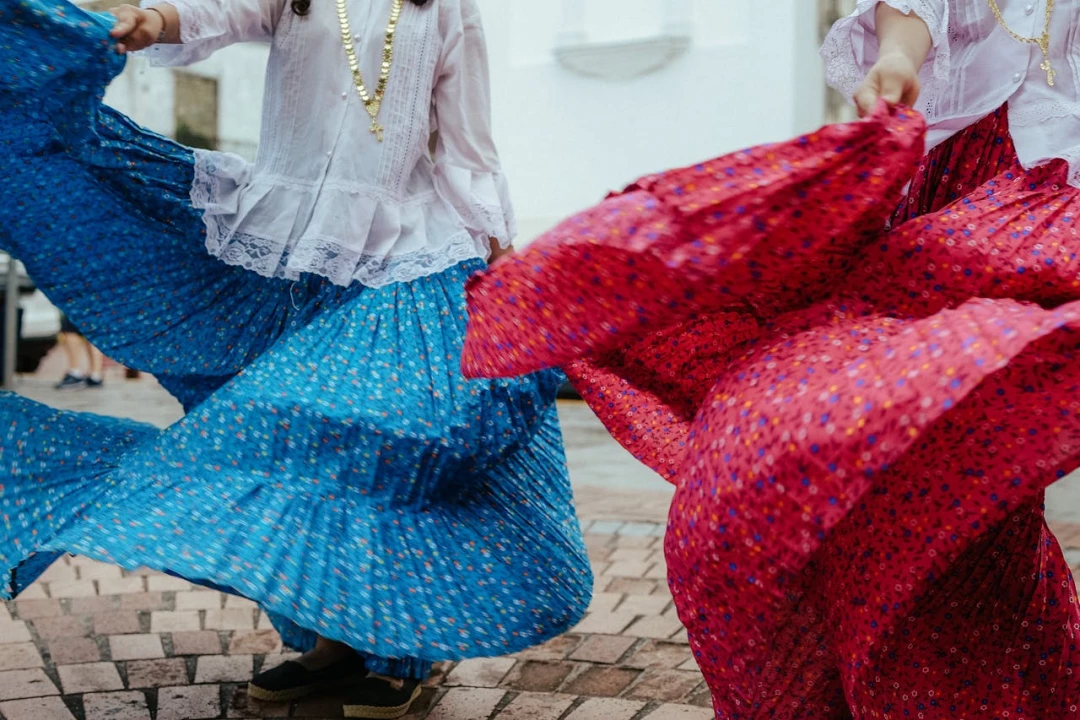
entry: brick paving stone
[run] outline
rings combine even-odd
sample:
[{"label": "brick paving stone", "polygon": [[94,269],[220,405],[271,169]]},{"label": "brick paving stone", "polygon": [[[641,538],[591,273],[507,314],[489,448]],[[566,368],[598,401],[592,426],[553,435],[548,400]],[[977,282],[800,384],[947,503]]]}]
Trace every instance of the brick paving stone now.
[{"label": "brick paving stone", "polygon": [[161,592],[147,592],[145,593],[123,595],[119,597],[120,606],[122,609],[144,611],[154,611],[163,610],[166,606],[163,596]]},{"label": "brick paving stone", "polygon": [[512,658],[479,658],[462,661],[452,670],[446,679],[446,686],[461,686],[479,688],[496,688],[512,669],[517,661]]},{"label": "brick paving stone", "polygon": [[651,595],[627,595],[624,602],[618,606],[617,611],[626,613],[644,616],[659,616],[663,614],[671,601],[670,597],[665,594],[658,593]]},{"label": "brick paving stone", "polygon": [[593,663],[614,664],[633,647],[637,640],[633,638],[624,636],[594,635],[586,638],[585,642],[569,656],[571,660]]},{"label": "brick paving stone", "polygon": [[651,669],[645,671],[631,690],[626,695],[629,699],[654,700],[672,703],[679,702],[691,694],[703,681],[703,677],[700,672],[662,669]]},{"label": "brick paving stone", "polygon": [[661,706],[645,716],[644,720],[714,720],[715,716],[712,710],[702,708],[683,705],[666,704]]},{"label": "brick paving stone", "polygon": [[151,613],[151,632],[158,633],[189,631],[196,631],[201,630],[200,611],[157,611]]},{"label": "brick paving stone", "polygon": [[62,608],[58,600],[52,599],[23,599],[22,595],[15,603],[19,618],[23,620],[34,620],[44,618],[54,618],[62,615]]},{"label": "brick paving stone", "polygon": [[233,609],[254,610],[258,608],[257,604],[249,599],[233,595],[225,595],[225,609]]},{"label": "brick paving stone", "polygon": [[44,663],[36,646],[32,642],[5,645],[0,652],[0,671],[18,670],[42,667]]},{"label": "brick paving stone", "polygon": [[645,578],[650,579],[654,579],[666,583],[668,575],[666,563],[662,562],[658,562],[645,574]]},{"label": "brick paving stone", "polygon": [[221,713],[220,696],[220,688],[216,685],[200,686],[168,687],[161,689],[158,694],[158,705],[157,720],[201,720],[218,717]]},{"label": "brick paving stone", "polygon": [[275,630],[252,630],[250,631],[238,631],[233,633],[229,641],[228,650],[228,655],[267,655],[281,652],[283,645],[280,635]]},{"label": "brick paving stone", "polygon": [[693,706],[707,708],[711,710],[713,706],[711,692],[707,685],[702,684],[702,686],[687,698],[686,703]]},{"label": "brick paving stone", "polygon": [[205,630],[252,630],[255,626],[254,612],[247,609],[207,610],[205,617]]},{"label": "brick paving stone", "polygon": [[575,634],[566,634],[552,639],[541,645],[527,649],[516,654],[519,659],[542,661],[556,661],[564,659],[582,643],[582,637]]},{"label": "brick paving stone", "polygon": [[621,529],[619,534],[623,536],[638,536],[657,537],[658,530],[662,535],[662,527],[657,523],[627,522]]},{"label": "brick paving stone", "polygon": [[650,640],[640,647],[624,664],[630,667],[643,669],[652,668],[672,669],[680,667],[687,661],[694,659],[688,647],[681,644],[663,641],[654,641]]},{"label": "brick paving stone", "polygon": [[56,696],[12,701],[0,703],[0,712],[6,720],[76,720],[61,698]]},{"label": "brick paving stone", "polygon": [[611,555],[614,549],[609,547],[595,547],[591,548],[587,548],[587,552],[588,558],[591,564],[596,564],[609,561]]},{"label": "brick paving stone", "polygon": [[567,716],[565,720],[631,720],[645,707],[645,703],[634,701],[622,700],[610,698],[593,698],[586,701]]},{"label": "brick paving stone", "polygon": [[77,638],[58,638],[48,642],[48,651],[52,663],[56,665],[66,665],[99,662],[101,658],[99,646],[95,641],[89,638],[75,637]]},{"label": "brick paving stone", "polygon": [[38,697],[53,695],[58,695],[59,691],[42,669],[33,669],[31,670],[19,670],[4,672],[0,672],[0,701]]},{"label": "brick paving stone", "polygon": [[625,523],[617,521],[599,521],[590,526],[589,535],[615,535],[621,530]]},{"label": "brick paving stone", "polygon": [[56,667],[64,694],[80,694],[90,692],[100,692],[124,689],[123,683],[115,665],[109,662],[100,662],[74,665],[63,665]]},{"label": "brick paving stone", "polygon": [[175,686],[185,685],[189,682],[186,664],[183,658],[172,658],[167,659],[132,661],[127,663],[128,687],[134,689]]},{"label": "brick paving stone", "polygon": [[631,548],[617,547],[612,552],[608,559],[613,562],[632,562],[649,563],[654,562],[653,558],[655,554],[651,549],[645,548]]},{"label": "brick paving stone", "polygon": [[94,634],[102,636],[137,634],[141,632],[141,625],[137,611],[127,610],[100,614],[93,617]]},{"label": "brick paving stone", "polygon": [[49,583],[49,593],[50,597],[60,599],[96,596],[98,593],[94,581],[88,580],[76,580]]},{"label": "brick paving stone", "polygon": [[589,668],[569,682],[564,690],[568,694],[601,697],[616,697],[623,693],[638,677],[642,671],[628,668],[605,666],[594,666]]},{"label": "brick paving stone", "polygon": [[141,593],[145,591],[145,579],[140,576],[129,576],[109,579],[102,579],[97,581],[100,595],[120,595]]},{"label": "brick paving stone", "polygon": [[678,619],[668,616],[646,616],[641,618],[624,630],[623,634],[635,637],[658,639],[667,639],[684,630]]},{"label": "brick paving stone", "polygon": [[503,682],[504,686],[523,691],[542,692],[553,692],[558,689],[575,668],[574,663],[560,662],[523,661],[517,664]]},{"label": "brick paving stone", "polygon": [[646,579],[639,579],[620,577],[614,577],[605,589],[606,592],[627,594],[634,595],[650,595],[658,591],[659,584],[656,580]]},{"label": "brick paving stone", "polygon": [[192,610],[200,610],[221,609],[223,600],[222,594],[216,592],[184,591],[182,592],[177,592],[175,598],[175,607],[177,611]]},{"label": "brick paving stone", "polygon": [[585,634],[602,634],[615,635],[620,634],[626,629],[637,619],[637,615],[607,611],[588,613],[585,618],[574,628],[574,632]]},{"label": "brick paving stone", "polygon": [[487,689],[454,688],[449,691],[428,714],[427,720],[487,720],[505,696],[505,692],[501,690]]},{"label": "brick paving stone", "polygon": [[0,621],[0,645],[29,642],[33,639],[25,622],[19,621],[5,620],[7,621]]},{"label": "brick paving stone", "polygon": [[13,607],[13,603],[9,601],[0,601],[0,622],[7,622],[12,620],[11,607]]},{"label": "brick paving stone", "polygon": [[680,670],[691,671],[695,671],[700,672],[700,667],[698,663],[697,659],[691,656],[690,658],[676,668]]},{"label": "brick paving stone", "polygon": [[108,639],[112,661],[120,661],[158,659],[165,657],[160,635],[154,634],[115,635]]},{"label": "brick paving stone", "polygon": [[19,600],[37,600],[46,599],[49,597],[45,590],[45,584],[39,582],[32,585],[21,592],[19,596]]},{"label": "brick paving stone", "polygon": [[186,591],[191,589],[192,585],[188,582],[184,580],[170,576],[161,574],[154,574],[147,577],[147,589],[152,592],[173,592]]},{"label": "brick paving stone", "polygon": [[606,561],[602,562],[592,563],[592,570],[595,578],[598,579],[607,577],[608,575],[607,571],[611,567],[612,563]]},{"label": "brick paving stone", "polygon": [[117,566],[86,558],[77,558],[73,560],[71,567],[77,569],[79,579],[88,580],[118,579],[122,577],[122,570]]},{"label": "brick paving stone", "polygon": [[588,551],[595,550],[606,549],[610,551],[614,550],[615,546],[615,538],[611,535],[586,534],[585,539],[585,544]]},{"label": "brick paving stone", "polygon": [[621,578],[639,579],[644,578],[646,574],[652,566],[651,563],[631,561],[622,561],[613,563],[603,574],[614,577]]},{"label": "brick paving stone", "polygon": [[671,642],[689,646],[689,639],[687,631],[685,629],[681,629],[671,636],[667,641]]},{"label": "brick paving stone", "polygon": [[605,611],[609,612],[614,611],[616,607],[627,596],[617,593],[595,592],[588,608],[588,612],[596,612]]},{"label": "brick paving stone", "polygon": [[574,701],[572,696],[543,693],[531,693],[525,692],[517,695],[512,702],[496,715],[496,720],[558,720],[570,708]]},{"label": "brick paving stone", "polygon": [[43,573],[39,576],[39,581],[47,583],[55,582],[74,581],[79,579],[76,568],[65,561],[67,559],[62,559],[55,562]]},{"label": "brick paving stone", "polygon": [[193,655],[219,655],[222,651],[221,642],[217,632],[209,631],[196,631],[192,632],[178,632],[172,634],[173,648],[173,654],[178,656]]},{"label": "brick paving stone", "polygon": [[106,596],[100,596],[77,598],[70,599],[70,614],[75,615],[93,615],[106,614],[118,610],[120,603],[119,598],[115,596],[110,595]]},{"label": "brick paving stone", "polygon": [[1076,524],[1055,524],[1051,527],[1061,545],[1066,548],[1080,548],[1080,525]]},{"label": "brick paving stone", "polygon": [[257,614],[258,618],[256,624],[256,629],[260,630],[269,629],[274,629],[273,624],[268,615],[264,612],[258,612]]},{"label": "brick paving stone", "polygon": [[646,549],[654,549],[662,546],[660,539],[654,536],[646,536],[642,535],[638,536],[618,535],[615,540],[614,548],[633,549],[643,550]]},{"label": "brick paving stone", "polygon": [[59,617],[44,617],[33,620],[34,627],[41,638],[48,640],[64,637],[84,637],[89,635],[84,618],[67,616]]},{"label": "brick paving stone", "polygon": [[195,681],[197,684],[208,683],[237,682],[247,682],[252,678],[253,674],[254,661],[252,655],[218,656],[208,656],[198,657]]},{"label": "brick paving stone", "polygon": [[83,698],[86,720],[151,720],[150,714],[144,693],[139,692],[118,692],[112,693],[86,694]]}]

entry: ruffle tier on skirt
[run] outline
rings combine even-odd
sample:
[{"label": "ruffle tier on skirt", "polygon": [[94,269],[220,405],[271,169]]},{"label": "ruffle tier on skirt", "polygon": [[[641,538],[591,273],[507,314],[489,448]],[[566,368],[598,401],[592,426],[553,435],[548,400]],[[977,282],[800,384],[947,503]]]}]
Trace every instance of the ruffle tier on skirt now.
[{"label": "ruffle tier on skirt", "polygon": [[465,282],[482,264],[470,261],[436,275],[375,289],[308,276],[295,283],[266,278],[211,258],[205,251],[205,226],[190,202],[192,152],[142,129],[100,104],[105,86],[123,65],[109,48],[107,17],[92,15],[63,2],[2,0],[0,12],[0,176],[0,245],[23,261],[36,282],[92,342],[121,363],[153,374],[183,403],[188,415],[165,431],[128,421],[52,410],[9,394],[0,396],[0,570],[12,580],[4,595],[19,593],[61,552],[79,553],[129,568],[150,567],[251,598],[271,615],[288,645],[309,648],[318,634],[351,644],[386,672],[420,674],[430,661],[507,653],[537,644],[576,624],[590,600],[591,576],[574,506],[553,402],[562,374],[550,371],[508,381],[467,381],[458,368],[466,329]]},{"label": "ruffle tier on skirt", "polygon": [[[625,234],[607,233],[619,223],[604,214],[630,195],[612,198],[476,280],[470,288],[475,336],[467,342],[466,363],[471,372],[496,374],[560,362],[617,439],[676,484],[665,545],[671,589],[721,718],[1070,718],[1080,702],[1080,612],[1069,568],[1042,515],[1043,490],[1080,464],[1080,243],[1076,223],[1080,192],[1067,185],[1061,162],[1026,172],[1016,162],[1003,112],[996,113],[924,159],[889,232],[863,233],[861,223],[836,224],[852,203],[889,197],[850,174],[851,163],[828,156],[838,145],[823,142],[819,157],[836,169],[809,204],[798,170],[771,171],[822,138],[855,137],[881,127],[874,158],[892,184],[911,163],[905,146],[894,143],[906,113],[882,111],[868,120],[649,179],[661,192],[637,199],[679,242],[671,255],[648,243],[628,256]],[[532,302],[576,252],[603,275],[586,302],[628,305],[637,315],[580,345],[571,309],[576,296]],[[708,223],[711,195],[735,175],[753,219],[727,235],[722,223]],[[740,248],[730,264],[685,265],[686,251],[709,234]],[[661,295],[635,277],[686,277],[688,293]],[[837,234],[800,233],[774,221],[802,212]],[[748,256],[762,285],[729,283],[731,267]],[[817,267],[833,268],[827,286],[814,283]],[[575,251],[575,232],[594,238]],[[811,272],[793,275],[789,256]]]}]

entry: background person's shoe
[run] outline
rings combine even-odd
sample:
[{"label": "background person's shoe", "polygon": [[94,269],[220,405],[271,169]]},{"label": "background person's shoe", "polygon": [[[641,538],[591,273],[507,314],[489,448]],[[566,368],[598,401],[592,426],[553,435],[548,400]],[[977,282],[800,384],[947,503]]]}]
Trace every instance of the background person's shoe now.
[{"label": "background person's shoe", "polygon": [[87,386],[87,378],[68,373],[64,376],[62,380],[53,387],[58,390],[71,390],[83,388]]}]

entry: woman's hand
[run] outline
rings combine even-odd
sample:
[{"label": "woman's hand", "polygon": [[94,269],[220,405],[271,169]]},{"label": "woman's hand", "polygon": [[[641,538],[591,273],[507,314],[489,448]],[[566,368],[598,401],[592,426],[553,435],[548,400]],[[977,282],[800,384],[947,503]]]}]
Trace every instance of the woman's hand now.
[{"label": "woman's hand", "polygon": [[912,107],[918,99],[921,88],[919,77],[919,69],[907,54],[897,52],[881,56],[872,68],[854,95],[854,100],[861,118],[871,113],[881,98],[892,104],[900,104]]},{"label": "woman's hand", "polygon": [[129,5],[122,5],[110,11],[118,19],[110,34],[119,41],[117,45],[117,51],[122,54],[142,50],[156,44],[166,28],[164,15],[158,10],[143,9]]},{"label": "woman's hand", "polygon": [[511,246],[503,249],[497,239],[491,239],[490,243],[491,253],[489,259],[489,266],[493,265],[502,259],[513,254],[516,250]]},{"label": "woman's hand", "polygon": [[879,58],[855,94],[854,99],[861,117],[871,113],[879,100],[883,99],[892,104],[914,105],[918,99],[921,87],[918,75],[930,52],[932,45],[931,34],[925,22],[915,14],[906,14],[885,3],[880,3],[875,10],[876,33],[879,44]]}]

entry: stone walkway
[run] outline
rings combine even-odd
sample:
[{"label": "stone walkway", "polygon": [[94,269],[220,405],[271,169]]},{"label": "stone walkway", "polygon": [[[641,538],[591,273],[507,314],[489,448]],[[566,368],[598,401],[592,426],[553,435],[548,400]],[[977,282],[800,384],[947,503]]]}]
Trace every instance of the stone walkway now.
[{"label": "stone walkway", "polygon": [[[287,705],[259,705],[247,699],[244,686],[253,673],[287,660],[278,637],[260,611],[248,601],[197,588],[176,579],[149,572],[131,573],[83,558],[65,558],[17,601],[0,606],[0,713],[8,720],[194,720],[214,718],[340,718],[341,697],[322,697]],[[707,720],[713,717],[706,688],[692,658],[665,583],[661,539],[670,490],[611,442],[583,405],[563,406],[569,459],[598,586],[589,614],[573,632],[517,656],[469,661],[437,669],[409,720]],[[105,390],[57,395],[42,378],[25,378],[19,391],[50,404],[125,416],[165,425],[179,415],[178,407],[149,379],[125,382],[114,372]],[[1056,525],[1064,545],[1080,550],[1080,525],[1062,522]],[[1065,494],[1060,506],[1077,496]]]}]

